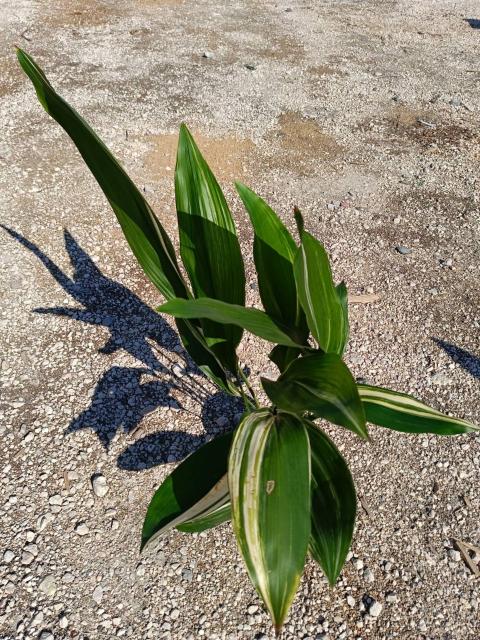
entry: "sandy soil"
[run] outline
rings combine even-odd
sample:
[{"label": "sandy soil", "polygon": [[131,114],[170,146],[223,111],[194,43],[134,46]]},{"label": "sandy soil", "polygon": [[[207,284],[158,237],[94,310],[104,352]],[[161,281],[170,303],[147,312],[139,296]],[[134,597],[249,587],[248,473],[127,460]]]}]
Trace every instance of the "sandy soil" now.
[{"label": "sandy soil", "polygon": [[[193,2],[189,0],[21,0],[0,3],[1,222],[11,231],[0,230],[1,255],[2,409],[1,433],[0,638],[58,638],[267,638],[271,632],[268,618],[247,578],[228,524],[200,536],[169,535],[159,556],[140,559],[138,548],[142,520],[152,492],[177,462],[207,439],[234,425],[238,410],[195,375],[176,376],[172,364],[183,363],[183,353],[168,322],[149,309],[161,300],[135,263],[104,198],[64,132],[41,110],[29,83],[16,64],[12,45],[18,44],[34,55],[62,94],[89,120],[135,179],[172,235],[176,235],[173,182],[176,135],[180,122],[187,122],[225,188],[235,216],[246,257],[249,304],[258,303],[251,249],[251,231],[231,183],[240,178],[265,197],[292,228],[292,205],[301,206],[309,227],[331,252],[336,280],[345,279],[352,293],[379,293],[380,301],[351,307],[352,340],[346,357],[356,376],[414,394],[437,407],[480,424],[479,278],[480,272],[479,211],[480,7],[474,0],[366,1]],[[285,638],[479,640],[479,578],[451,551],[456,538],[480,547],[480,441],[477,435],[447,439],[409,436],[371,427],[372,443],[366,445],[339,429],[328,429],[351,464],[361,502],[351,558],[334,590],[329,590],[319,570],[310,562],[285,630]],[[265,343],[246,336],[240,351],[254,374],[271,372]],[[92,493],[91,476],[99,471],[107,478],[108,494],[100,499]],[[367,596],[384,605],[378,618],[365,614]],[[412,249],[403,256],[395,247]]]}]

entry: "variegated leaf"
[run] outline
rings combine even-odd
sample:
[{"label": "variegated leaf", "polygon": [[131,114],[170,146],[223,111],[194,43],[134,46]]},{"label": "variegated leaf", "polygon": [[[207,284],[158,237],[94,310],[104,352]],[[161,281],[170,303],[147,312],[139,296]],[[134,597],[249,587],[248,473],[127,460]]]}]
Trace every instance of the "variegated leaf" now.
[{"label": "variegated leaf", "polygon": [[259,410],[248,415],[238,427],[231,449],[229,461],[229,481],[234,531],[250,577],[271,615],[277,631],[281,628],[297,589],[303,569],[310,533],[310,454],[309,441],[304,424],[296,415],[280,413],[275,415],[267,410]]},{"label": "variegated leaf", "polygon": [[182,523],[175,528],[183,532],[194,533],[203,531],[214,527],[227,521],[231,520],[231,505],[229,501],[219,507],[216,507],[202,515]]},{"label": "variegated leaf", "polygon": [[164,481],[154,495],[148,508],[143,527],[141,548],[152,547],[159,538],[173,528],[183,523],[205,516],[226,503],[229,499],[227,474],[228,454],[234,433],[228,433],[207,443],[184,460]]},{"label": "variegated leaf", "polygon": [[403,393],[396,392],[387,388],[358,384],[358,391],[365,410],[367,421],[385,427],[402,432],[413,433],[431,433],[439,435],[452,435],[470,432],[479,430],[479,428],[465,420],[446,415],[428,406],[411,396]]}]

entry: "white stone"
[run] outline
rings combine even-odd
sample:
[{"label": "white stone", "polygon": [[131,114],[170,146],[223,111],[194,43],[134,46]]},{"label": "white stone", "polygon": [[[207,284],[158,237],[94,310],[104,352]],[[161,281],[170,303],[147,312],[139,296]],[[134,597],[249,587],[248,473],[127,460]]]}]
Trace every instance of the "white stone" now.
[{"label": "white stone", "polygon": [[92,597],[95,602],[99,605],[101,603],[103,596],[103,588],[99,584],[94,590],[92,594]]},{"label": "white stone", "polygon": [[9,549],[8,549],[4,552],[3,557],[3,561],[8,564],[9,563],[14,559],[15,555],[13,551]]},{"label": "white stone", "polygon": [[95,474],[92,478],[91,482],[94,494],[98,497],[102,498],[107,494],[109,489],[107,485],[105,477],[101,474]]},{"label": "white stone", "polygon": [[75,532],[80,536],[84,536],[88,534],[89,533],[89,529],[87,525],[83,522],[79,522],[75,527]]},{"label": "white stone", "polygon": [[379,602],[375,600],[373,600],[368,609],[368,611],[369,615],[376,618],[380,615],[383,608],[383,605]]}]

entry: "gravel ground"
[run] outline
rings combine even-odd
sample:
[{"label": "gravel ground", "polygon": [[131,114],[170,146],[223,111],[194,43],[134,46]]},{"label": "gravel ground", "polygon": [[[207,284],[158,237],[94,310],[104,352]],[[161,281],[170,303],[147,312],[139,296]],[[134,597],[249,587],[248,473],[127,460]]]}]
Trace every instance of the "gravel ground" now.
[{"label": "gravel ground", "polygon": [[[251,231],[231,186],[233,178],[242,179],[267,198],[291,228],[293,203],[303,208],[308,228],[322,239],[332,255],[336,280],[345,279],[352,293],[378,293],[379,301],[351,307],[352,338],[346,357],[356,375],[416,395],[435,406],[480,424],[478,123],[480,110],[480,8],[477,1],[298,0],[210,2],[144,0],[3,0],[1,13],[0,148],[2,207],[1,254],[2,408],[1,437],[0,634],[2,639],[103,638],[270,639],[270,622],[246,575],[228,524],[201,535],[169,534],[157,556],[139,557],[140,528],[151,493],[178,461],[209,438],[233,426],[240,408],[214,391],[185,358],[169,322],[150,309],[161,300],[133,260],[107,203],[64,133],[39,107],[29,83],[17,67],[11,45],[20,44],[36,57],[64,96],[92,123],[144,191],[170,232],[175,233],[172,174],[178,123],[188,122],[230,197],[247,260],[248,303],[258,303],[251,251]],[[333,591],[310,561],[284,632],[284,638],[479,640],[479,582],[454,547],[454,538],[480,546],[480,439],[475,435],[447,439],[405,435],[372,427],[369,445],[341,429],[328,429],[351,465],[361,502],[351,557]],[[246,336],[240,354],[254,374],[271,372],[265,343]]]}]

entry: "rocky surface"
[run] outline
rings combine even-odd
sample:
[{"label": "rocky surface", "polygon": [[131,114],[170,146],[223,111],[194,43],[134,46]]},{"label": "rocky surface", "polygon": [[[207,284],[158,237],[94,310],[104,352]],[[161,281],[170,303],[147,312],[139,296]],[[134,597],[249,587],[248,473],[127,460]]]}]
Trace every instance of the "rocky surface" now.
[{"label": "rocky surface", "polygon": [[[346,357],[356,376],[417,395],[434,406],[479,423],[479,135],[480,90],[478,1],[423,1],[200,2],[172,0],[19,0],[4,6],[1,15],[0,143],[1,221],[9,229],[0,231],[1,254],[2,410],[1,433],[0,637],[4,640],[86,638],[259,639],[272,637],[268,617],[247,578],[228,524],[194,537],[172,532],[156,556],[139,557],[140,528],[151,493],[181,459],[208,439],[235,425],[240,408],[215,392],[185,357],[168,320],[151,311],[161,299],[139,270],[99,189],[63,132],[41,109],[28,82],[16,65],[12,45],[20,45],[36,57],[63,95],[91,122],[140,186],[172,235],[176,232],[172,179],[177,129],[182,120],[189,124],[231,200],[247,261],[248,303],[258,303],[249,225],[231,186],[234,178],[244,180],[272,204],[291,228],[293,204],[302,208],[309,228],[323,240],[332,256],[336,280],[345,279],[352,293],[380,294],[379,301],[351,307],[351,341]],[[283,638],[479,640],[479,584],[454,540],[480,545],[480,443],[477,435],[447,439],[405,435],[371,427],[372,443],[365,444],[343,430],[328,428],[351,465],[361,500],[352,553],[335,588],[331,591],[318,568],[309,562]],[[273,373],[262,342],[246,335],[240,354],[253,373]]]}]

